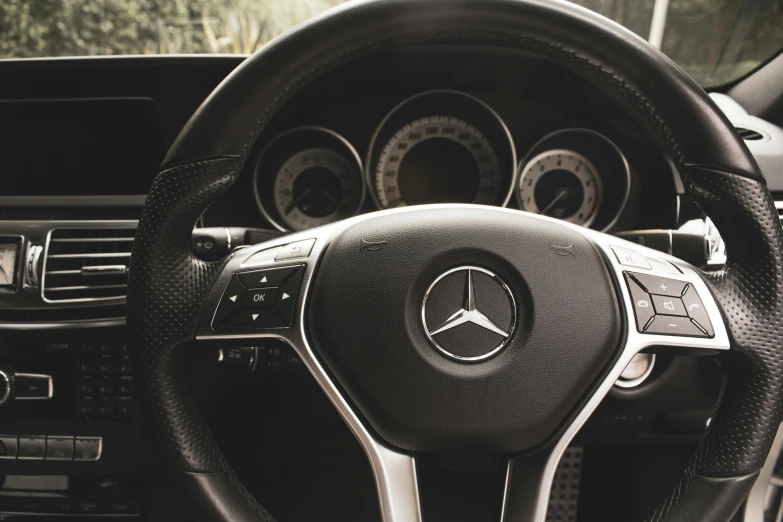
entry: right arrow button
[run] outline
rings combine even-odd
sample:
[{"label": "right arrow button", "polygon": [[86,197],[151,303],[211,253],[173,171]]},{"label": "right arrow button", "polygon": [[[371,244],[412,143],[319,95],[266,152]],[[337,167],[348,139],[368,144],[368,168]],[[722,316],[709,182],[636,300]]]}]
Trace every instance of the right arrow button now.
[{"label": "right arrow button", "polygon": [[705,330],[710,337],[714,336],[714,331],[707,313],[699,296],[693,285],[689,285],[685,293],[682,297],[682,301],[684,305],[689,317]]},{"label": "right arrow button", "polygon": [[274,305],[275,309],[285,324],[290,326],[293,321],[293,316],[301,282],[304,274],[305,269],[301,268],[283,284],[281,285]]}]

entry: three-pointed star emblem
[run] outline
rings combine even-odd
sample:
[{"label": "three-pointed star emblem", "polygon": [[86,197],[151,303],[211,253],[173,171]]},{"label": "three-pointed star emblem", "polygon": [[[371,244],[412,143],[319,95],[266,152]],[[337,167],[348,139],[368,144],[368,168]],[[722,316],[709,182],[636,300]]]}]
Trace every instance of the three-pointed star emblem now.
[{"label": "three-pointed star emblem", "polygon": [[474,290],[472,270],[468,268],[465,285],[462,308],[447,319],[440,325],[428,334],[432,336],[466,323],[471,323],[504,337],[508,337],[509,333],[502,329],[481,312],[477,309]]}]

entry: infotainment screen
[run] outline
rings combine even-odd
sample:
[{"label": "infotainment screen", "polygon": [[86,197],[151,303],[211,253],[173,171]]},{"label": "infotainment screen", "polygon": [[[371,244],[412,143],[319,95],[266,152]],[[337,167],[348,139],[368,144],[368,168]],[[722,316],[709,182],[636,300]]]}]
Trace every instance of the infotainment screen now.
[{"label": "infotainment screen", "polygon": [[158,107],[153,100],[146,98],[111,99],[23,100],[0,101],[0,196],[16,196],[137,195],[146,194],[155,176],[166,149]]}]

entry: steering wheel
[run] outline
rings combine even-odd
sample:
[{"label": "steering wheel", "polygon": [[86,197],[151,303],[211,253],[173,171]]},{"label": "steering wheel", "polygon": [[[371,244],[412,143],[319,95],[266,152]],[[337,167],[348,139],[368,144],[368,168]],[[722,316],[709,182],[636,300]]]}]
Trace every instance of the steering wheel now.
[{"label": "steering wheel", "polygon": [[[421,521],[415,455],[452,451],[509,456],[502,515],[503,522],[544,522],[554,471],[562,452],[634,356],[641,350],[719,356],[727,373],[719,405],[702,443],[680,481],[649,521],[728,521],[741,505],[765,460],[781,420],[783,247],[777,213],[759,168],[738,135],[701,88],[665,56],[628,31],[599,15],[565,2],[534,0],[373,0],[346,4],[283,35],[246,60],[204,102],[176,139],[150,191],[139,224],[132,256],[128,297],[128,324],[142,410],[160,457],[206,521],[272,521],[233,473],[192,400],[182,368],[199,341],[277,339],[296,351],[366,451],[374,474],[384,522]],[[715,223],[727,245],[728,261],[720,272],[705,273],[680,260],[601,233],[520,211],[471,205],[431,205],[375,212],[239,250],[218,263],[199,260],[188,248],[193,225],[208,206],[236,182],[252,145],[278,109],[316,78],[357,57],[407,44],[486,45],[529,52],[561,64],[596,85],[634,118],[653,146],[665,151],[675,164],[688,194]]]}]

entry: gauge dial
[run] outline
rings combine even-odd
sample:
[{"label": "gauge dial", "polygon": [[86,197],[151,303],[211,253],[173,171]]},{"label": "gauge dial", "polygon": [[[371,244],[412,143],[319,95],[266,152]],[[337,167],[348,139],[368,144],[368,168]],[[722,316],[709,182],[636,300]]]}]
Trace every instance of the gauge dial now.
[{"label": "gauge dial", "polygon": [[0,286],[12,286],[15,281],[16,260],[18,248],[18,245],[14,244],[0,244]]},{"label": "gauge dial", "polygon": [[375,172],[374,186],[377,199],[382,209],[422,203],[455,202],[502,205],[508,185],[503,183],[500,160],[489,140],[475,127],[462,119],[446,116],[430,116],[417,119],[401,127],[387,142],[380,154]]},{"label": "gauge dial", "polygon": [[274,199],[275,207],[285,224],[294,230],[301,230],[328,223],[354,215],[360,203],[363,190],[361,172],[354,163],[337,152],[326,148],[314,148],[301,151],[293,155],[282,164],[275,178],[274,187]]},{"label": "gauge dial", "polygon": [[553,217],[584,226],[589,226],[597,215],[602,199],[602,185],[600,176],[593,164],[583,155],[573,151],[564,149],[554,149],[540,153],[524,165],[519,178],[518,191],[520,204],[523,210]]}]

